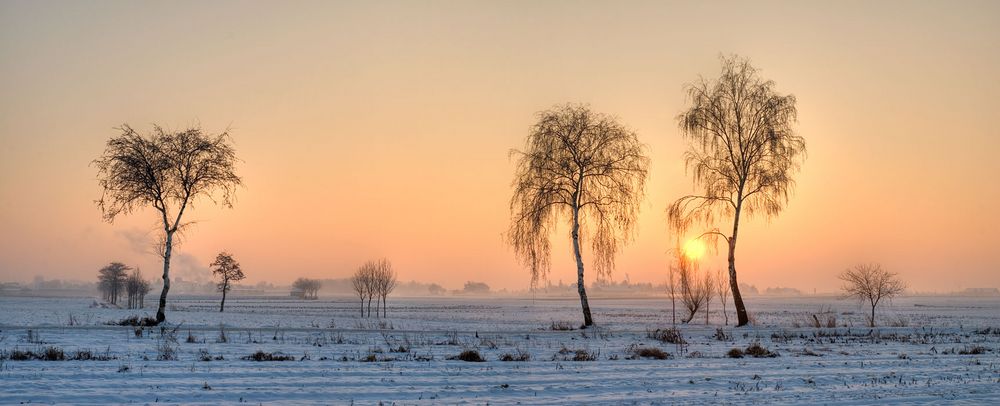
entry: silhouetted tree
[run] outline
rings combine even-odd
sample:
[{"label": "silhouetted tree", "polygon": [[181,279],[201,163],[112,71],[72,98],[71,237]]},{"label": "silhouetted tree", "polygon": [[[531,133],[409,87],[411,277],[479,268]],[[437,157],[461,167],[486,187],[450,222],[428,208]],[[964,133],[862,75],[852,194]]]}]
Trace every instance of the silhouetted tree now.
[{"label": "silhouetted tree", "polygon": [[871,307],[871,313],[869,321],[869,327],[875,327],[875,310],[878,303],[884,299],[890,299],[901,294],[905,291],[905,284],[898,278],[897,274],[885,270],[878,264],[861,264],[844,271],[839,277],[844,283],[841,289],[845,291],[845,296],[856,298],[862,302],[867,300]]},{"label": "silhouetted tree", "polygon": [[357,269],[351,279],[353,289],[360,299],[361,305],[361,316],[365,317],[365,300],[368,294],[370,283],[368,279],[370,277],[365,266],[362,266]]},{"label": "silhouetted tree", "polygon": [[692,321],[694,317],[697,313],[711,297],[710,280],[699,277],[697,262],[687,258],[682,252],[676,256],[674,267],[677,278],[678,289],[681,302],[688,314],[680,320],[686,324]]},{"label": "silhouetted tree", "polygon": [[149,282],[142,278],[141,271],[137,267],[127,278],[125,283],[128,299],[128,307],[131,309],[144,308],[144,297],[151,289]]},{"label": "silhouetted tree", "polygon": [[128,273],[131,268],[119,262],[113,262],[99,270],[99,287],[102,292],[104,300],[112,304],[117,305],[118,298],[122,296],[122,290],[125,286]]},{"label": "silhouetted tree", "polygon": [[395,289],[398,284],[398,280],[397,275],[393,268],[391,263],[386,259],[382,259],[377,264],[375,277],[376,283],[376,287],[378,294],[381,298],[382,302],[382,307],[383,317],[387,317],[387,296]]},{"label": "silhouetted tree", "polygon": [[178,132],[168,132],[155,125],[152,134],[141,135],[125,123],[120,129],[121,135],[110,138],[102,155],[94,161],[103,195],[97,202],[106,221],[111,222],[120,214],[126,214],[150,205],[159,213],[163,231],[159,253],[163,259],[163,284],[156,317],[156,323],[164,322],[167,296],[170,287],[169,268],[176,233],[184,227],[183,214],[200,197],[209,197],[227,207],[231,207],[236,187],[243,183],[235,173],[236,156],[228,134],[206,135],[197,127]]},{"label": "silhouetted tree", "polygon": [[577,285],[582,307],[585,327],[593,324],[585,287],[581,241],[590,238],[593,255],[593,264],[599,275],[610,275],[619,246],[630,241],[643,195],[649,162],[635,133],[612,117],[591,111],[587,106],[565,105],[541,112],[526,141],[524,151],[512,150],[510,155],[518,157],[513,184],[514,194],[510,201],[512,219],[507,238],[517,257],[530,269],[533,286],[548,273],[550,266],[550,232],[560,220],[568,220],[577,268]]},{"label": "silhouetted tree", "polygon": [[792,125],[796,119],[795,96],[776,94],[774,81],[762,79],[747,59],[733,56],[722,58],[722,75],[717,79],[700,81],[686,87],[691,106],[678,116],[681,132],[690,142],[688,151],[684,155],[687,168],[692,171],[695,184],[703,189],[701,194],[684,196],[669,205],[668,215],[672,228],[682,233],[696,223],[712,225],[718,217],[733,217],[732,232],[726,235],[717,228],[698,236],[714,240],[720,236],[727,242],[729,281],[740,326],[747,325],[749,319],[738,285],[735,261],[735,253],[741,215],[775,217],[787,202],[794,183],[791,175],[798,170],[805,155],[805,140],[793,132]]},{"label": "silhouetted tree", "polygon": [[318,299],[318,291],[321,287],[321,282],[318,280],[306,278],[299,278],[293,282],[293,288],[302,292],[302,297],[306,299]]},{"label": "silhouetted tree", "polygon": [[224,312],[224,306],[227,294],[231,289],[233,283],[243,280],[245,276],[239,263],[235,261],[231,254],[224,251],[218,254],[214,262],[209,265],[213,268],[213,274],[220,278],[216,288],[222,293],[222,298],[220,304],[220,312]]}]

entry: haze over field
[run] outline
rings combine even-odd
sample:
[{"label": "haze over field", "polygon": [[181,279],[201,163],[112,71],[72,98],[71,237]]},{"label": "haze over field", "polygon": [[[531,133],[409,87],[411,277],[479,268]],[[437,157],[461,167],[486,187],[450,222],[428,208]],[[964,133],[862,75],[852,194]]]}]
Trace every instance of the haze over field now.
[{"label": "haze over field", "polygon": [[[175,277],[194,278],[224,248],[237,256],[247,271],[246,284],[264,280],[287,284],[297,277],[344,278],[368,258],[390,257],[403,280],[424,280],[459,289],[466,280],[484,281],[494,288],[524,289],[531,279],[500,236],[508,227],[513,166],[507,150],[521,147],[538,111],[566,102],[588,103],[593,109],[618,116],[647,146],[651,164],[635,242],[620,254],[614,278],[662,283],[671,245],[664,211],[668,203],[693,190],[681,159],[685,146],[674,117],[685,107],[684,84],[719,72],[719,53],[746,55],[783,92],[798,97],[798,131],[809,150],[789,206],[775,220],[745,219],[739,251],[741,282],[833,292],[839,285],[835,275],[857,262],[877,261],[904,278],[912,290],[941,292],[979,286],[1000,286],[1000,260],[997,256],[1000,188],[1000,134],[994,122],[1000,107],[1000,35],[998,2],[924,3],[919,2],[712,4],[550,2],[450,3],[431,8],[423,3],[301,3],[287,9],[255,2],[124,3],[7,2],[0,8],[0,281],[43,277],[89,280],[112,259],[141,266],[149,277],[158,278],[158,257],[151,252],[156,216],[151,210],[105,224],[93,201],[101,196],[92,162],[125,121],[145,132],[153,122],[178,130],[197,123],[210,133],[231,129],[244,182],[232,211],[203,201],[186,219],[199,221],[174,258]],[[553,281],[572,282],[576,276],[564,227],[553,242]],[[724,249],[711,266],[725,267]]]}]

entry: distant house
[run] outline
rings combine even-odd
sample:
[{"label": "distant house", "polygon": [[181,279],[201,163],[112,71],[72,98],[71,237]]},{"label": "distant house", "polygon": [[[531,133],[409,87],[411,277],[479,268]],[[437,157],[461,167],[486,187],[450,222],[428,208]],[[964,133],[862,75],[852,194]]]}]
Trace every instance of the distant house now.
[{"label": "distant house", "polygon": [[290,293],[290,297],[301,299],[305,299],[306,295],[304,290],[300,288],[293,288]]}]

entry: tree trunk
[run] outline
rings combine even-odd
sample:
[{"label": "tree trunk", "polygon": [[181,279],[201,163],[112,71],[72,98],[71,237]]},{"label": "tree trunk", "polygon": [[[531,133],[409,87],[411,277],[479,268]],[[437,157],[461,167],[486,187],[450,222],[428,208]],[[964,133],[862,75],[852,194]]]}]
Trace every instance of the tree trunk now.
[{"label": "tree trunk", "polygon": [[584,276],[584,266],[581,254],[579,232],[579,208],[574,206],[573,213],[573,223],[572,234],[574,253],[577,266],[578,286],[578,292],[580,297],[584,319],[584,328],[593,325],[591,313],[585,287]]},{"label": "tree trunk", "polygon": [[675,295],[672,291],[671,293],[671,297],[672,313],[672,326],[675,327],[676,325],[676,312]]},{"label": "tree trunk", "polygon": [[387,307],[386,303],[387,299],[387,295],[383,295],[382,297],[383,307],[382,305],[383,311],[383,318],[387,318]]},{"label": "tree trunk", "polygon": [[370,295],[368,296],[367,313],[368,317],[372,316],[371,315],[371,304],[372,296]]},{"label": "tree trunk", "polygon": [[706,299],[705,308],[705,324],[708,325],[709,323],[710,307],[710,303],[711,299],[710,297]]},{"label": "tree trunk", "polygon": [[876,326],[875,319],[875,309],[876,305],[874,304],[872,304],[871,315],[870,323],[870,327],[874,327]]},{"label": "tree trunk", "polygon": [[365,302],[363,297],[361,297],[361,309],[360,307],[361,312],[361,316],[364,317],[364,304]]},{"label": "tree trunk", "polygon": [[222,293],[222,299],[220,305],[220,313],[224,311],[224,307],[226,296],[227,290],[228,290],[227,286],[224,286]]},{"label": "tree trunk", "polygon": [[741,327],[748,324],[749,320],[741,294],[739,290],[735,262],[735,254],[742,200],[737,205],[734,218],[733,232],[729,240],[728,261],[728,266],[731,288],[734,300],[734,306],[736,310],[738,319],[737,327]]},{"label": "tree trunk", "polygon": [[165,243],[164,258],[163,273],[162,277],[163,281],[163,285],[160,296],[156,318],[156,323],[159,324],[165,321],[165,313],[166,301],[170,285],[169,271],[172,248],[172,242],[173,232],[168,231],[166,237]]}]

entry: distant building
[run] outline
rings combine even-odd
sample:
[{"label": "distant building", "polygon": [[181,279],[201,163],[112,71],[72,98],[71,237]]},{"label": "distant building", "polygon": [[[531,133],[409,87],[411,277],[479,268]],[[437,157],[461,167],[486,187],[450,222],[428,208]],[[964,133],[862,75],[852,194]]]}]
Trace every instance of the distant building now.
[{"label": "distant building", "polygon": [[306,295],[304,290],[299,288],[293,288],[290,293],[290,297],[301,299],[305,299]]}]

